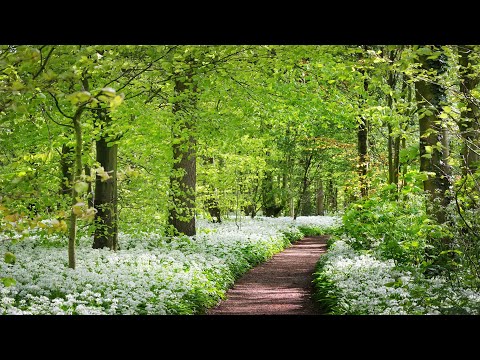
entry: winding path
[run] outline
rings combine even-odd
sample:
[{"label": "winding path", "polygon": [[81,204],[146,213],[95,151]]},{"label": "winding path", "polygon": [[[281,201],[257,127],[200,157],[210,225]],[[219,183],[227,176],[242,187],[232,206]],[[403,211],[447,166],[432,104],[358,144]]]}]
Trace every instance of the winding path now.
[{"label": "winding path", "polygon": [[303,238],[282,252],[275,255],[268,261],[255,267],[242,276],[227,293],[227,298],[208,311],[206,315],[321,315],[312,298],[313,287],[312,283],[315,266],[321,254],[326,253],[326,241],[329,236],[311,236]]}]

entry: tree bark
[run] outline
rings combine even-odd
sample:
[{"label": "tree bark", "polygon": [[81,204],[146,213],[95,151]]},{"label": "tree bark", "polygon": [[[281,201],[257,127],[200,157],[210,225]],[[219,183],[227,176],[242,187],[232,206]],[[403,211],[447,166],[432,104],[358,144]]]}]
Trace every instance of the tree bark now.
[{"label": "tree bark", "polygon": [[330,178],[327,183],[327,196],[326,194],[327,201],[328,213],[333,213],[337,211],[338,209],[337,194],[338,192],[333,180],[333,179]]},{"label": "tree bark", "polygon": [[401,141],[400,136],[396,136],[394,142],[393,147],[394,145],[393,154],[393,158],[394,156],[393,163],[393,182],[396,186],[398,191],[399,178],[400,168],[400,147]]},{"label": "tree bark", "polygon": [[362,116],[358,126],[357,136],[358,140],[358,146],[359,162],[358,166],[359,170],[361,197],[368,197],[368,184],[367,180],[368,166],[369,165],[368,158],[368,124],[366,118]]},{"label": "tree bark", "polygon": [[297,203],[293,212],[293,217],[294,221],[297,218],[298,214],[301,214],[302,206],[305,200],[305,194],[306,194],[309,183],[308,175],[311,164],[311,163],[313,156],[312,154],[305,156],[304,173],[302,179],[302,183],[300,193],[297,200]]},{"label": "tree bark", "polygon": [[[102,132],[102,136],[96,142],[96,160],[109,176],[105,181],[98,173],[95,182],[95,202],[94,206],[97,211],[95,217],[95,227],[93,248],[102,248],[106,247],[112,250],[117,250],[118,246],[118,235],[117,190],[117,160],[118,146],[115,142],[109,143],[107,134]],[[111,119],[106,109],[99,112],[100,126],[104,129],[108,129]]]},{"label": "tree bark", "polygon": [[[219,206],[218,198],[217,189],[210,186],[207,186],[208,191],[210,192],[207,199],[205,204],[210,215],[213,223],[220,223],[222,222],[221,217],[221,212]],[[215,161],[214,157],[209,157],[205,159],[205,161],[212,166],[215,166]]]},{"label": "tree bark", "polygon": [[[89,208],[93,208],[94,206],[94,194],[93,190],[92,183],[91,181],[88,181],[87,198],[88,206]],[[87,165],[84,166],[85,175],[88,177],[89,177],[92,175],[91,171],[92,171],[91,167]]]},{"label": "tree bark", "polygon": [[394,141],[392,135],[391,136],[392,131],[392,127],[391,124],[387,124],[388,137],[387,141],[388,155],[388,184],[390,184],[394,182],[394,178],[393,151],[393,145]]},{"label": "tree bark", "polygon": [[170,178],[171,196],[171,205],[169,213],[169,222],[173,227],[176,234],[183,234],[188,236],[192,236],[196,234],[195,223],[196,177],[196,122],[193,114],[196,100],[195,93],[197,89],[195,84],[192,83],[192,74],[186,74],[186,80],[175,80],[175,93],[177,97],[172,110],[174,114],[175,123],[172,129],[173,145],[173,171]]},{"label": "tree bark", "polygon": [[[396,185],[398,192],[399,168],[399,159],[400,141],[400,137],[398,133],[394,136],[392,135],[393,131],[392,123],[387,124],[388,134],[388,158],[389,176],[388,183]],[[395,91],[397,81],[397,77],[394,71],[390,70],[387,82],[391,91]],[[395,110],[394,107],[394,101],[393,97],[390,92],[387,96],[387,102],[393,116]],[[395,59],[396,51],[391,51],[389,56],[389,60],[393,63]],[[389,120],[392,121],[393,119]]]},{"label": "tree bark", "polygon": [[471,91],[478,85],[480,78],[472,67],[477,65],[478,61],[472,55],[476,47],[469,45],[462,45],[458,47],[460,71],[460,89],[464,97],[467,109],[461,111],[461,119],[459,123],[460,133],[463,139],[462,158],[462,171],[464,175],[471,174],[477,170],[480,159],[479,153],[480,151],[479,133],[480,129],[479,122],[480,109],[478,105],[478,100],[471,95]]},{"label": "tree bark", "polygon": [[[77,110],[73,118],[73,123],[75,135],[75,170],[72,185],[81,178],[82,171],[82,144],[83,146],[82,132],[80,120],[84,107],[77,108]],[[68,250],[68,257],[69,261],[68,264],[70,268],[75,269],[76,265],[75,248],[75,244],[77,228],[77,216],[74,210],[74,206],[77,202],[78,193],[75,189],[75,186],[71,186],[71,193],[72,194],[71,201],[72,206],[69,223]]]},{"label": "tree bark", "polygon": [[67,144],[62,144],[60,163],[62,177],[60,187],[60,194],[66,194],[71,193],[72,189],[73,175],[75,163],[74,154],[74,147]]},{"label": "tree bark", "polygon": [[316,215],[323,216],[324,216],[325,212],[324,207],[324,195],[325,197],[323,186],[323,182],[320,178],[318,181],[318,185],[316,193]]},{"label": "tree bark", "polygon": [[[368,132],[369,124],[367,119],[365,116],[361,115],[359,119],[357,132],[358,148],[358,170],[360,182],[361,197],[368,197],[368,182],[367,175],[369,166],[368,147]],[[363,83],[365,94],[367,97],[368,87],[368,79],[365,77]],[[359,71],[365,76],[365,70]]]},{"label": "tree bark", "polygon": [[[420,127],[420,171],[434,173],[434,175],[430,174],[424,182],[424,191],[430,195],[431,203],[427,210],[431,216],[435,217],[439,223],[444,223],[446,219],[445,207],[449,202],[450,198],[446,195],[450,185],[450,177],[448,164],[445,161],[448,155],[448,148],[442,127],[442,120],[439,116],[442,109],[441,104],[445,99],[446,89],[435,81],[432,82],[425,79],[419,79],[416,84],[416,99],[418,104],[420,117],[419,123]],[[435,59],[428,59],[426,55],[422,55],[418,58],[423,69],[429,71],[435,70],[438,76],[446,71],[445,56],[443,53]],[[429,48],[434,50],[434,46]]]}]

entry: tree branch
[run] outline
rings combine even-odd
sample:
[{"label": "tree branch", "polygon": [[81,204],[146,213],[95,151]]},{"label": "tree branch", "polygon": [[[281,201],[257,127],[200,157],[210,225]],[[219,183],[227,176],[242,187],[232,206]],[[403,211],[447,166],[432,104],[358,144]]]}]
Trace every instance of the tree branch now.
[{"label": "tree branch", "polygon": [[145,68],[141,70],[137,73],[132,76],[125,84],[118,89],[116,90],[118,91],[122,90],[124,88],[128,85],[137,77],[152,67],[154,63],[155,63],[164,58],[170,52],[177,47],[179,46],[177,45],[175,45],[168,49],[167,52],[160,57],[154,60]]},{"label": "tree branch", "polygon": [[47,92],[51,95],[55,102],[55,104],[59,112],[65,117],[73,120],[74,118],[73,116],[69,116],[64,113],[61,109],[58,102],[57,98],[49,91]]},{"label": "tree branch", "polygon": [[46,110],[42,104],[42,112],[44,112],[48,117],[53,122],[58,125],[67,127],[71,128],[75,128],[71,125],[65,124],[60,123],[53,119],[53,118]]},{"label": "tree branch", "polygon": [[36,79],[44,69],[55,48],[55,46],[53,46],[50,50],[37,73],[33,76],[33,79]]}]

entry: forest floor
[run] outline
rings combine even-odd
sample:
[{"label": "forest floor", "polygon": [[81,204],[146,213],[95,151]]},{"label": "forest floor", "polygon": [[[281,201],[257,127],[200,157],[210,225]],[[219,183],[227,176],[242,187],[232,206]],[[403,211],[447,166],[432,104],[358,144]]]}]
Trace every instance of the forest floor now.
[{"label": "forest floor", "polygon": [[313,293],[313,286],[312,282],[316,264],[322,254],[326,252],[326,241],[329,236],[311,236],[303,238],[282,252],[275,255],[268,261],[253,268],[235,282],[234,286],[228,290],[226,299],[222,301],[215,307],[208,311],[207,315],[321,315],[312,297]]}]

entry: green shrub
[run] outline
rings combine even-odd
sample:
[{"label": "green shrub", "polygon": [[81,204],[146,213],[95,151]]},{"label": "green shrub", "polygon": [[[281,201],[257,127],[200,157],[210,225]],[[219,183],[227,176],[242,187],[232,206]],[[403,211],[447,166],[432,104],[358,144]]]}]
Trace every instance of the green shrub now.
[{"label": "green shrub", "polygon": [[351,205],[347,210],[343,218],[343,232],[353,239],[351,246],[356,250],[375,250],[382,258],[395,260],[396,263],[410,264],[417,265],[428,260],[428,254],[432,252],[433,247],[442,242],[440,241],[449,235],[444,228],[428,218],[425,209],[424,199],[422,195],[409,193],[398,201],[391,199],[388,187],[369,198]]}]

